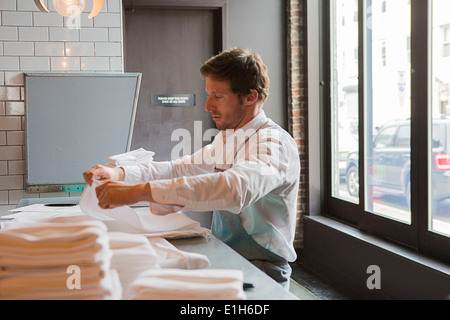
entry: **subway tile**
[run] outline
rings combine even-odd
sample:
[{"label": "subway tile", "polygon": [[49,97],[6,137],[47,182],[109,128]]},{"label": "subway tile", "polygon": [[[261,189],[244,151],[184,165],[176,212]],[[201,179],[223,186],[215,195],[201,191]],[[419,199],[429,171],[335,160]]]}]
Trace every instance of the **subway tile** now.
[{"label": "subway tile", "polygon": [[79,30],[80,32],[80,41],[108,41],[108,28],[83,28]]},{"label": "subway tile", "polygon": [[1,0],[0,3],[0,10],[16,10],[16,0]]},{"label": "subway tile", "polygon": [[22,121],[21,116],[11,116],[5,117],[7,116],[3,116],[1,117],[0,118],[0,130],[7,130],[5,131],[13,130],[17,131],[22,130]]},{"label": "subway tile", "polygon": [[79,33],[78,29],[74,29],[55,27],[51,27],[49,28],[50,34],[50,41],[79,41]]},{"label": "subway tile", "polygon": [[24,42],[5,42],[4,45],[4,55],[7,56],[33,56],[34,54],[34,43],[32,42],[26,42],[22,41]]},{"label": "subway tile", "polygon": [[19,41],[48,41],[49,39],[49,32],[47,27],[19,27]]},{"label": "subway tile", "polygon": [[94,18],[94,27],[121,27],[121,15],[118,13],[101,13]]},{"label": "subway tile", "polygon": [[39,198],[40,193],[28,193],[24,190],[9,190],[9,204],[16,204],[23,198]]},{"label": "subway tile", "polygon": [[81,57],[81,70],[84,71],[109,71],[109,57]]},{"label": "subway tile", "polygon": [[[3,56],[3,41],[0,41],[0,56]],[[1,86],[1,82],[0,84]]]},{"label": "subway tile", "polygon": [[0,161],[0,175],[7,175],[8,173],[8,162],[6,161]]},{"label": "subway tile", "polygon": [[49,57],[20,57],[20,69],[24,71],[49,71],[50,69],[50,61]]},{"label": "subway tile", "polygon": [[121,43],[100,42],[96,42],[98,43],[95,43],[95,56],[113,56],[117,57],[122,55],[122,47]]},{"label": "subway tile", "polygon": [[0,160],[23,160],[22,151],[22,146],[0,146]]},{"label": "subway tile", "polygon": [[27,197],[23,195],[26,193],[25,190],[9,190],[8,193],[8,204],[12,205],[13,204],[18,204],[18,203],[22,198],[26,198]]},{"label": "subway tile", "polygon": [[25,172],[25,160],[13,160],[11,161],[7,161],[8,165],[8,173],[11,175],[20,174],[24,174]]},{"label": "subway tile", "polygon": [[19,39],[18,36],[18,28],[14,26],[15,27],[9,26],[0,26],[0,40],[11,41],[16,41]]},{"label": "subway tile", "polygon": [[0,100],[7,101],[20,101],[20,87],[0,87]]},{"label": "subway tile", "polygon": [[19,190],[23,189],[23,175],[9,175],[5,176],[0,176],[0,190]]},{"label": "subway tile", "polygon": [[108,8],[108,12],[115,12],[119,13],[121,10],[121,1],[119,0],[107,0]]},{"label": "subway tile", "polygon": [[5,84],[4,77],[4,73],[5,75],[4,71],[0,71],[0,86],[3,86]]},{"label": "subway tile", "polygon": [[35,56],[64,56],[64,42],[35,42]]},{"label": "subway tile", "polygon": [[12,57],[0,56],[0,70],[9,71],[20,70],[19,63],[19,57]]},{"label": "subway tile", "polygon": [[5,114],[5,103],[4,101],[0,101],[0,116],[4,116]]},{"label": "subway tile", "polygon": [[6,11],[2,11],[2,25],[19,26],[32,26],[33,24],[33,20],[32,13],[30,12],[7,11]]},{"label": "subway tile", "polygon": [[122,57],[110,57],[110,70],[113,71],[119,72],[123,72],[122,61]]},{"label": "subway tile", "polygon": [[24,102],[7,102],[5,103],[6,107],[6,114],[7,116],[14,115],[24,115]]},{"label": "subway tile", "polygon": [[66,42],[65,45],[65,52],[66,56],[94,56],[94,43],[92,42]]},{"label": "subway tile", "polygon": [[0,131],[0,145],[6,145],[6,131]]},{"label": "subway tile", "polygon": [[25,131],[8,131],[6,132],[7,138],[7,145],[12,146],[21,146],[25,145]]},{"label": "subway tile", "polygon": [[7,205],[8,203],[8,191],[0,191],[0,205]]},{"label": "subway tile", "polygon": [[[40,11],[38,7],[35,5],[34,1],[26,0],[17,0],[17,11]],[[52,8],[51,0],[44,0],[44,3],[49,10]],[[0,0],[0,1],[4,1],[2,0]]]},{"label": "subway tile", "polygon": [[63,25],[63,20],[64,22],[63,16],[62,16],[55,12],[43,13],[45,12],[33,12],[33,18],[34,26],[38,26],[47,27],[53,26],[57,27],[58,26],[62,27]]},{"label": "subway tile", "polygon": [[21,87],[6,87],[7,99],[13,101],[20,101],[20,93]]},{"label": "subway tile", "polygon": [[51,57],[51,70],[54,71],[80,71],[80,58],[78,57]]},{"label": "subway tile", "polygon": [[4,75],[4,84],[8,86],[13,85],[17,85],[21,86],[24,85],[24,73],[22,72],[5,72]]},{"label": "subway tile", "polygon": [[8,99],[7,95],[8,97],[7,87],[0,87],[0,100],[4,100],[2,101],[8,100]]},{"label": "subway tile", "polygon": [[108,28],[109,40],[109,42],[121,42],[122,40],[122,29],[120,28]]}]

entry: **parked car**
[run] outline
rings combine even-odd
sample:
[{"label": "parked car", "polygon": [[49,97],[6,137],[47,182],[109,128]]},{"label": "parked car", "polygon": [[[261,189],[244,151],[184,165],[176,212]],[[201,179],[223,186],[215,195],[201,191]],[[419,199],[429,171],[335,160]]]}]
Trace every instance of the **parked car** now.
[{"label": "parked car", "polygon": [[[373,187],[373,191],[377,194],[403,196],[407,203],[410,207],[410,170],[411,166],[410,145],[410,131],[411,133],[410,121],[406,120],[398,120],[383,125],[377,132],[374,138],[372,159],[369,163],[369,186]],[[431,188],[433,201],[438,201],[450,198],[450,118],[446,117],[433,120],[433,135],[432,144],[433,160],[431,172],[432,176],[432,184]],[[346,170],[346,181],[348,192],[353,196],[359,196],[358,152],[353,152],[348,155]]]}]

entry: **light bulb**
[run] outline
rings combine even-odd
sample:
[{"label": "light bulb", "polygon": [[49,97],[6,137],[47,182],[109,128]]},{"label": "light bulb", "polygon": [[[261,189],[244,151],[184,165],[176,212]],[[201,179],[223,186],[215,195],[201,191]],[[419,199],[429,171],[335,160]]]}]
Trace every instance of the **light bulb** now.
[{"label": "light bulb", "polygon": [[86,2],[86,0],[53,0],[53,5],[55,10],[61,15],[65,17],[75,17],[81,14],[85,8]]}]

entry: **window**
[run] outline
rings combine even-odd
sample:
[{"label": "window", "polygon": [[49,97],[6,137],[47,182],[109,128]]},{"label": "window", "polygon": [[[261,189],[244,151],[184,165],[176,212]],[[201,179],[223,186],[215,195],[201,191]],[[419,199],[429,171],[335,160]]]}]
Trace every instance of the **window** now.
[{"label": "window", "polygon": [[442,27],[442,35],[443,41],[442,45],[443,49],[443,57],[450,57],[450,25],[447,25]]},{"label": "window", "polygon": [[[449,98],[448,91],[450,80],[450,62],[448,58],[450,55],[450,16],[448,13],[450,9],[450,1],[446,0],[435,0],[430,4],[431,18],[430,24],[431,43],[429,50],[432,61],[429,81],[430,85],[429,117],[428,121],[431,132],[428,151],[428,160],[429,166],[428,171],[430,188],[428,192],[429,202],[429,210],[428,225],[429,229],[443,235],[450,236],[450,204],[448,199],[450,192],[450,109],[441,107],[448,104]],[[444,54],[441,59],[439,52],[442,45],[444,48]],[[436,36],[441,28],[443,37]],[[435,90],[439,93],[437,96]]]},{"label": "window", "polygon": [[[332,2],[334,13],[331,17],[330,22],[335,32],[332,35],[334,45],[331,47],[333,59],[332,58],[331,76],[333,80],[332,96],[333,114],[332,118],[333,154],[333,196],[355,201],[358,199],[351,195],[357,191],[356,181],[350,194],[343,183],[344,179],[347,174],[346,170],[347,166],[347,160],[350,155],[358,152],[358,81],[358,24],[354,23],[346,26],[340,25],[337,22],[344,16],[358,12],[357,7],[357,3],[353,0],[336,0]],[[348,62],[345,57],[350,57]],[[357,175],[353,175],[357,180]]]},{"label": "window", "polygon": [[[323,61],[330,84],[329,93],[324,92],[328,112],[327,118],[331,125],[327,132],[329,150],[327,160],[329,176],[327,180],[327,209],[330,215],[371,233],[403,243],[422,252],[450,261],[450,114],[449,109],[450,59],[446,59],[446,45],[450,46],[450,0],[413,1],[399,0],[325,0],[325,27],[330,33],[324,37],[325,46],[329,51]],[[355,24],[341,25],[342,17],[356,14],[358,18]],[[358,59],[352,63],[344,58],[356,55]]]}]

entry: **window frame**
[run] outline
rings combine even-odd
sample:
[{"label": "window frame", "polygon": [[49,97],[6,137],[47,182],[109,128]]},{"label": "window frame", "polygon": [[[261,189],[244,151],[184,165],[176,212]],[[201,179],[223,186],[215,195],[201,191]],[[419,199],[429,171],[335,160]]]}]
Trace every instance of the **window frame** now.
[{"label": "window frame", "polygon": [[[326,216],[341,221],[362,231],[399,243],[416,251],[439,259],[447,263],[450,263],[450,238],[428,230],[428,222],[429,202],[428,198],[429,172],[428,146],[431,142],[431,137],[424,139],[431,125],[429,105],[429,75],[431,42],[429,36],[430,22],[429,5],[431,0],[419,0],[411,1],[411,180],[411,221],[410,225],[367,212],[365,208],[366,195],[364,186],[359,188],[359,203],[355,204],[332,196],[332,164],[331,111],[332,103],[331,90],[332,86],[331,69],[331,0],[322,0],[320,16],[320,45],[322,52],[320,63],[321,67],[321,103],[324,113],[322,118],[323,146],[323,158],[321,169],[324,175],[321,199],[322,199],[321,212]],[[371,40],[366,31],[365,25],[366,7],[372,0],[358,0],[359,12],[358,16],[359,70],[358,92],[359,96],[359,186],[365,185],[365,166],[364,161],[366,154],[365,143],[366,139],[365,126],[365,102],[371,99],[372,92],[366,91],[366,84],[369,84],[367,65],[368,50],[367,45]]]}]

